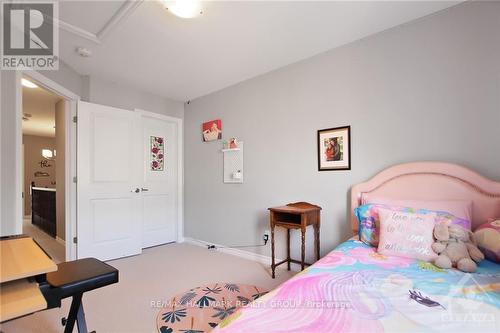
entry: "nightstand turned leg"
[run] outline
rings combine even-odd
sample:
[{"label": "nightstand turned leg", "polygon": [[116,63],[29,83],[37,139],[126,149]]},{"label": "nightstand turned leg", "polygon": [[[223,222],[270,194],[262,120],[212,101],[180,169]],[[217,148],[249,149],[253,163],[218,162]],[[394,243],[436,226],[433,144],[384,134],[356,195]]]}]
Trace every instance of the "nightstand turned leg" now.
[{"label": "nightstand turned leg", "polygon": [[317,216],[317,221],[316,225],[317,229],[317,252],[316,257],[317,255],[317,260],[321,259],[320,258],[320,232],[321,220],[321,216],[320,211],[318,211]]},{"label": "nightstand turned leg", "polygon": [[291,266],[290,259],[291,261],[290,252],[290,229],[287,228],[287,268],[289,272],[291,270]]},{"label": "nightstand turned leg", "polygon": [[315,237],[315,244],[316,260],[319,260],[320,258],[320,228],[318,224],[317,223],[314,227]]},{"label": "nightstand turned leg", "polygon": [[302,228],[301,231],[301,244],[302,242],[301,249],[301,270],[304,270],[305,266],[305,228]]},{"label": "nightstand turned leg", "polygon": [[275,276],[275,242],[274,231],[274,227],[272,224],[271,229],[271,242],[272,260],[272,266],[271,264],[272,272],[272,277],[274,280]]}]

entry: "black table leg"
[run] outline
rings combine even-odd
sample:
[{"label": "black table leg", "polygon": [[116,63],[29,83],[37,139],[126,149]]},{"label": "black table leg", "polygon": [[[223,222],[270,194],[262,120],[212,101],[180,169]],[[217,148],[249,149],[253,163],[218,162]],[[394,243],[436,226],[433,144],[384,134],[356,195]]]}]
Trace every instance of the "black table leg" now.
[{"label": "black table leg", "polygon": [[69,314],[65,326],[64,333],[72,333],[74,326],[76,320],[79,333],[88,333],[86,325],[85,318],[82,301],[82,292],[73,296]]},{"label": "black table leg", "polygon": [[83,307],[83,303],[81,303],[77,314],[77,324],[78,332],[81,333],[86,333],[88,332],[87,329],[84,311]]}]

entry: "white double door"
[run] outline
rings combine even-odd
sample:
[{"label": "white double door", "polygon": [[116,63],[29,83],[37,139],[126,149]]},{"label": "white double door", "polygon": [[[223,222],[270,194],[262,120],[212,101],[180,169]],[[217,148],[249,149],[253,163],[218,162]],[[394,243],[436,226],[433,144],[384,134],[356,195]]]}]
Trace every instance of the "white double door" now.
[{"label": "white double door", "polygon": [[77,166],[77,258],[94,257],[103,260],[109,260],[141,253],[142,248],[177,241],[178,203],[178,178],[179,154],[178,147],[180,131],[178,119],[172,118],[158,117],[148,113],[132,111],[84,102],[78,103]]}]

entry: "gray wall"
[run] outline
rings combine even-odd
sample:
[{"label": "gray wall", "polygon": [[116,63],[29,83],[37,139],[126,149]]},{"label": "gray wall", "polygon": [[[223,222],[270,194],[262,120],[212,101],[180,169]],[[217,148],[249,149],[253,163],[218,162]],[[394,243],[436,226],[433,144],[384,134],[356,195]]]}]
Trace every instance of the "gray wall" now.
[{"label": "gray wall", "polygon": [[[323,255],[350,236],[348,196],[352,185],[366,180],[385,168],[398,163],[427,160],[446,161],[467,166],[490,178],[500,180],[500,137],[498,131],[500,120],[500,2],[490,3],[468,2],[389,30],[195,100],[185,107],[185,236],[221,244],[240,245],[259,242],[263,231],[269,228],[266,208],[294,201],[307,201],[323,206],[321,236]],[[317,172],[316,130],[345,125],[352,125],[352,170]],[[224,138],[237,137],[244,141],[245,184],[239,185],[222,184],[222,166],[221,142],[202,143],[200,131],[202,122],[215,118],[222,118]],[[285,257],[283,233],[279,234],[278,256]],[[308,231],[308,258],[312,253],[312,231]],[[269,255],[268,247],[253,249],[258,253]],[[292,245],[298,251],[298,234],[294,234]]]},{"label": "gray wall", "polygon": [[84,77],[84,91],[87,95],[83,96],[84,100],[94,103],[107,105],[119,108],[132,110],[136,108],[165,115],[179,118],[183,118],[184,110],[184,103],[175,101],[160,96],[148,93],[135,88],[94,77]]},{"label": "gray wall", "polygon": [[77,72],[60,60],[59,63],[59,69],[56,71],[38,71],[43,75],[51,80],[55,82],[79,96],[83,96],[83,81],[81,76]]},{"label": "gray wall", "polygon": [[182,118],[184,111],[184,106],[182,102],[175,101],[140,90],[140,89],[123,84],[114,82],[108,79],[98,78],[91,76],[81,76],[70,67],[61,61],[58,71],[39,71],[45,76],[71,91],[80,96],[82,100],[94,103],[107,105],[119,108],[132,110],[136,108],[165,115]]}]

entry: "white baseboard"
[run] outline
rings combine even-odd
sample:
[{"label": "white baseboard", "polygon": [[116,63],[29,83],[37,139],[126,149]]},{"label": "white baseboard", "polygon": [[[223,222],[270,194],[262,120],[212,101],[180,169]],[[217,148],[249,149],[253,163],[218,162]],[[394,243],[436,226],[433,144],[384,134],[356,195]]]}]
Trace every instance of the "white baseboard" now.
[{"label": "white baseboard", "polygon": [[56,238],[55,238],[57,242],[65,246],[65,241],[59,237],[57,235]]},{"label": "white baseboard", "polygon": [[[189,237],[184,237],[184,242],[187,243],[205,248],[209,245],[213,245],[217,248],[209,251],[216,251],[232,255],[257,262],[261,263],[267,266],[271,266],[271,257],[256,253],[239,249],[234,248],[224,247],[224,245],[216,244],[214,243],[196,239]],[[301,266],[299,264],[291,263],[291,270],[296,272],[300,271]],[[275,261],[278,262],[285,260],[281,258],[276,258]],[[285,267],[285,263],[283,266],[279,266],[279,268]]]}]

